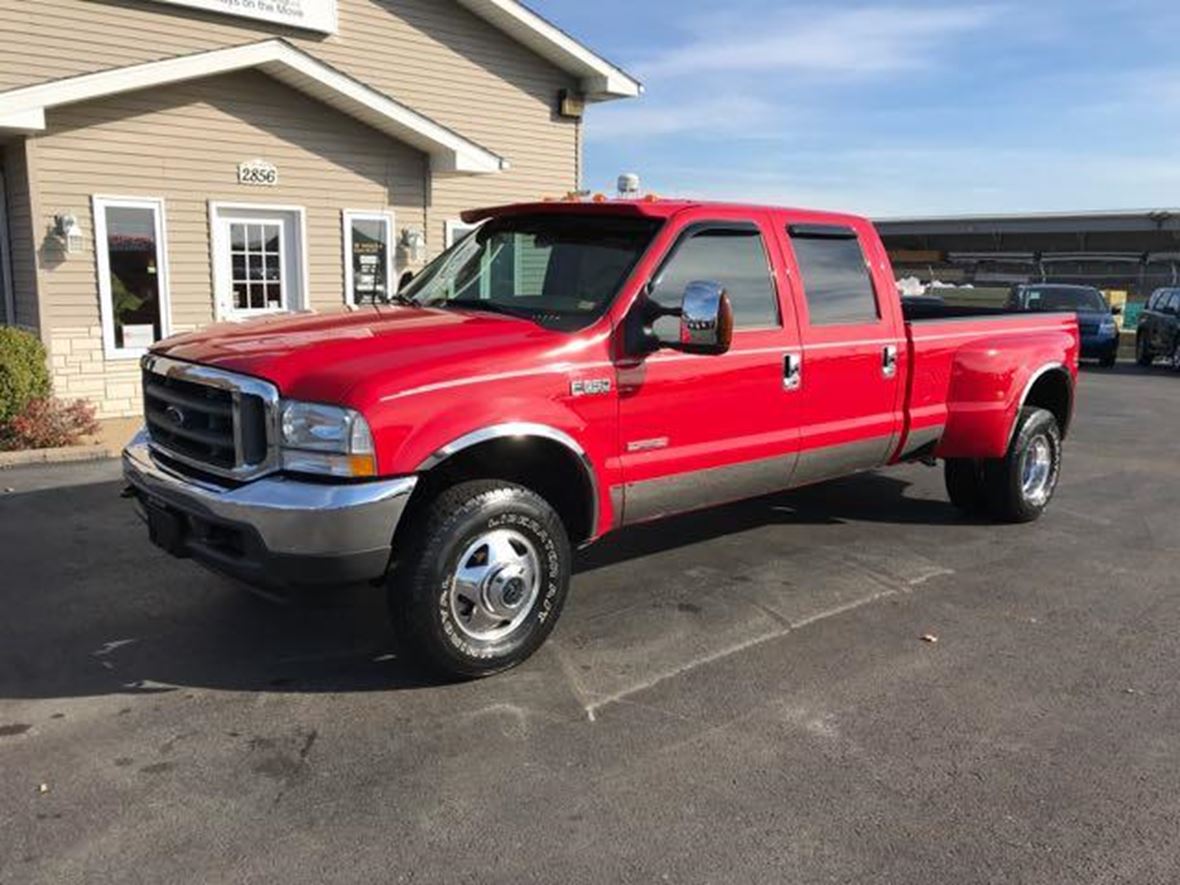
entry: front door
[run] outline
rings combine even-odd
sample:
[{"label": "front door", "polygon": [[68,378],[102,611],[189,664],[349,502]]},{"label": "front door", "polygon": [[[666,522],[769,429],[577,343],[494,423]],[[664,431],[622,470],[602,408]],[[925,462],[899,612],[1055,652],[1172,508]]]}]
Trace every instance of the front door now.
[{"label": "front door", "polygon": [[802,349],[799,407],[807,422],[801,427],[800,454],[794,484],[800,485],[883,465],[889,460],[902,428],[903,392],[901,382],[905,375],[906,340],[898,335],[903,326],[882,255],[872,254],[874,240],[865,228],[802,223],[782,217],[778,231],[794,260],[792,279],[796,287]]},{"label": "front door", "polygon": [[[692,281],[713,281],[724,285],[734,310],[734,331],[732,349],[724,355],[688,355],[664,348],[641,359],[625,358],[617,364],[621,464],[624,478],[623,521],[628,524],[787,487],[796,459],[797,433],[794,396],[783,375],[788,356],[798,351],[794,317],[780,296],[771,252],[776,247],[765,217],[751,222],[748,215],[736,220],[688,216],[649,284],[649,297],[665,308],[678,308],[685,287]],[[667,316],[656,323],[655,330],[661,338],[675,340],[679,319]]]},{"label": "front door", "polygon": [[219,314],[223,318],[246,318],[262,314],[301,309],[307,306],[303,276],[303,248],[302,213],[297,210],[254,206],[223,206],[214,206],[212,213],[215,285]]}]

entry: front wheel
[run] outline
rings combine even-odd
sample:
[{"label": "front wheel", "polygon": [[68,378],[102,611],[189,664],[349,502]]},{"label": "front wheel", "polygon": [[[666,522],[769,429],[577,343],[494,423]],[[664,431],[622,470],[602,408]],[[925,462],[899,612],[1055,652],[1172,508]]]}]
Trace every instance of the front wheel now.
[{"label": "front wheel", "polygon": [[1015,523],[1031,522],[1039,518],[1048,505],[1056,488],[1060,473],[1062,457],[1062,440],[1059,426],[1052,412],[1039,408],[1025,407],[1019,413],[1015,434],[1006,457],[986,462],[984,466],[984,484],[990,512],[999,521]]},{"label": "front wheel", "polygon": [[552,630],[567,596],[571,567],[570,541],[558,515],[543,498],[523,487],[505,481],[466,481],[443,492],[423,510],[421,527],[408,541],[406,555],[399,560],[388,581],[388,598],[392,620],[403,645],[412,657],[447,675],[468,678],[490,675],[521,663],[537,650]]},{"label": "front wheel", "polygon": [[1152,365],[1154,358],[1147,341],[1143,334],[1138,334],[1136,341],[1136,361],[1139,366],[1148,367]]}]

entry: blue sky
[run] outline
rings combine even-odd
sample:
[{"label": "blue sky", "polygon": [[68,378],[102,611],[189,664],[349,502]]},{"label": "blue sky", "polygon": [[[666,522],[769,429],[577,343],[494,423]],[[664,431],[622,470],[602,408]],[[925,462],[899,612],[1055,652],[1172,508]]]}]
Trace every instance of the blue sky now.
[{"label": "blue sky", "polygon": [[1161,0],[1026,0],[1022,2],[795,2],[791,0],[531,0],[530,5],[645,82],[644,98],[590,107],[586,121],[586,188],[609,191],[619,171],[640,172],[647,188],[668,195],[727,198],[858,211],[876,216],[1140,208],[1180,205],[1180,3]]}]

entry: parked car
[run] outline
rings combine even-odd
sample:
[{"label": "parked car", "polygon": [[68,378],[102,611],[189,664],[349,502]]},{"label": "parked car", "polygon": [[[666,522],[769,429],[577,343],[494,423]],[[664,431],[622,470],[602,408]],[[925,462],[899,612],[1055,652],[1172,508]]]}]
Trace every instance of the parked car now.
[{"label": "parked car", "polygon": [[1072,311],[1077,314],[1081,340],[1081,358],[1098,360],[1101,366],[1108,368],[1115,366],[1120,342],[1120,335],[1116,316],[1121,313],[1121,308],[1110,306],[1099,289],[1090,286],[1061,284],[1030,284],[1018,286],[1014,289],[1009,305],[1010,309],[1025,311]]},{"label": "parked car", "polygon": [[373,580],[386,586],[392,617],[407,650],[451,674],[479,677],[529,657],[554,627],[570,585],[571,551],[619,528],[676,513],[908,461],[944,458],[949,496],[959,507],[1011,523],[1037,519],[1054,494],[1073,406],[1079,344],[1074,314],[967,316],[963,311],[906,320],[885,249],[869,221],[848,215],[723,204],[646,200],[535,203],[465,213],[467,223],[483,225],[433,261],[400,293],[399,304],[223,325],[163,341],[142,360],[147,427],[124,452],[125,475],[155,544],[261,586]]},{"label": "parked car", "polygon": [[1140,366],[1150,366],[1158,357],[1168,358],[1173,367],[1180,370],[1180,287],[1157,289],[1149,299],[1139,317],[1136,335],[1136,358]]}]

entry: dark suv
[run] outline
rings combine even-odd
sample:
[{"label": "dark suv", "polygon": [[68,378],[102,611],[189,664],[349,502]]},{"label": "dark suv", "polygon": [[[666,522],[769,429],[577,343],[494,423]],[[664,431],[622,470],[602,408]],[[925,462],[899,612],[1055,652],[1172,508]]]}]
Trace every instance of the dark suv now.
[{"label": "dark suv", "polygon": [[1077,314],[1081,344],[1081,357],[1089,359],[1097,359],[1104,368],[1115,366],[1121,336],[1114,316],[1121,311],[1109,305],[1100,290],[1091,286],[1049,283],[1020,285],[1013,290],[1008,306],[1010,310],[1027,311],[1071,311]]},{"label": "dark suv", "polygon": [[1180,287],[1157,289],[1148,301],[1138,320],[1136,343],[1136,359],[1141,366],[1150,366],[1157,357],[1167,357],[1174,368],[1180,369]]}]

